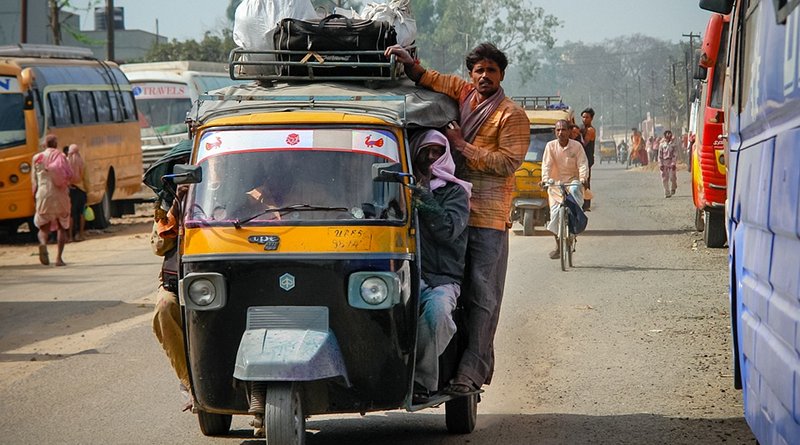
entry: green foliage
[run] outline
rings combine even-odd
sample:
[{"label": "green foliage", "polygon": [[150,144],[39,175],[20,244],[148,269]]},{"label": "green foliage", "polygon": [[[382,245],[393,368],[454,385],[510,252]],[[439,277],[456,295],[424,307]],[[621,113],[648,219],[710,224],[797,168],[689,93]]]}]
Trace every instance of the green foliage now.
[{"label": "green foliage", "polygon": [[424,64],[443,72],[455,72],[462,68],[465,54],[479,43],[486,41],[493,43],[507,54],[510,63],[531,74],[536,71],[538,59],[543,50],[551,48],[555,41],[553,33],[561,23],[556,17],[545,12],[543,8],[530,5],[530,1],[508,0],[414,0],[413,7],[418,29],[417,47]]},{"label": "green foliage", "polygon": [[222,35],[217,35],[209,31],[205,31],[204,38],[199,42],[192,39],[181,41],[175,39],[167,43],[154,45],[148,52],[142,61],[149,62],[188,60],[219,62],[227,62],[230,51],[234,48],[234,43],[232,37],[232,31],[229,29],[222,29]]}]

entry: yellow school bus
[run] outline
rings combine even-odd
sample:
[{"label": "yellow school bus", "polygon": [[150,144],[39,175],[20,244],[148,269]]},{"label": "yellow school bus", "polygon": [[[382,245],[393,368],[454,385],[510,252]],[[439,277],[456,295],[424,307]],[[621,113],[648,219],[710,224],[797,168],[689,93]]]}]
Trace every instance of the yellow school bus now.
[{"label": "yellow school bus", "polygon": [[31,221],[35,208],[32,190],[32,158],[40,149],[46,134],[56,134],[60,147],[78,143],[85,163],[85,182],[89,205],[93,205],[96,217],[95,226],[101,228],[108,226],[111,217],[131,206],[124,200],[139,191],[142,177],[142,157],[136,109],[130,84],[116,64],[95,59],[88,49],[53,46],[20,44],[0,47],[0,232],[14,232],[21,223]]}]

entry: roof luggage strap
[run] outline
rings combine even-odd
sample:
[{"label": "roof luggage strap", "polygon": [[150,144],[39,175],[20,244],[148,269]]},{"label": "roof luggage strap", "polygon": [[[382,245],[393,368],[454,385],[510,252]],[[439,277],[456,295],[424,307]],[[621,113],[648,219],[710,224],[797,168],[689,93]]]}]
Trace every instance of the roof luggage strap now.
[{"label": "roof luggage strap", "polygon": [[[407,103],[405,95],[359,95],[355,96],[337,95],[237,95],[225,95],[203,94],[198,97],[198,101],[235,101],[242,102],[251,101],[274,102],[276,106],[284,106],[288,104],[303,105],[310,108],[323,107],[332,103],[375,102],[403,102],[402,111],[400,118],[401,122],[406,122],[407,114]],[[395,111],[385,107],[385,111],[393,115],[398,115]],[[384,109],[384,107],[377,106],[374,108]]]},{"label": "roof luggage strap", "polygon": [[[378,61],[385,58],[383,50],[347,51],[301,51],[279,50],[248,50],[236,48],[231,51],[229,58],[229,76],[235,80],[259,80],[282,81],[292,80],[339,81],[396,81],[404,74],[402,64],[398,64],[395,55],[391,55],[387,61]],[[325,71],[337,68],[340,74],[344,70],[352,69],[353,75],[345,74],[331,75]],[[290,74],[303,71],[307,71],[306,75]],[[361,59],[373,60],[369,62],[362,62]]]}]

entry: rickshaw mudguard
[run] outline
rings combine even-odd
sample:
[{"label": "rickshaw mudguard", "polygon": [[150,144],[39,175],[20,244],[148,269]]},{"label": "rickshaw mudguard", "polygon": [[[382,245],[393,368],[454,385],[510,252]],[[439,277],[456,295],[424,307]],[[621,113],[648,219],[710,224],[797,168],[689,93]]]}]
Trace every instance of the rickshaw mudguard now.
[{"label": "rickshaw mudguard", "polygon": [[518,198],[513,200],[513,207],[520,209],[541,209],[547,207],[547,200],[539,198]]},{"label": "rickshaw mudguard", "polygon": [[333,332],[308,329],[274,329],[258,328],[245,331],[240,342],[235,363],[234,378],[244,381],[310,381],[341,377],[348,387],[350,385],[340,348]]}]

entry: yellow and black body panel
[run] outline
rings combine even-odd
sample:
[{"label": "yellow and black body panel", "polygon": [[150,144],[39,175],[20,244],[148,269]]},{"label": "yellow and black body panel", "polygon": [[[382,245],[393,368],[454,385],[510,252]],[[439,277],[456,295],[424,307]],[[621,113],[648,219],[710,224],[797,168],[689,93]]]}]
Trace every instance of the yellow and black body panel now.
[{"label": "yellow and black body panel", "polygon": [[[242,222],[197,220],[190,200],[199,196],[202,183],[190,190],[181,245],[181,301],[185,308],[187,355],[197,407],[210,413],[243,414],[248,411],[247,381],[292,381],[302,384],[305,414],[372,411],[401,408],[411,392],[420,276],[417,255],[417,229],[409,190],[396,183],[400,204],[395,219],[360,219],[342,212],[346,219],[311,219],[294,220],[286,214],[281,220]],[[204,122],[195,130],[193,161],[203,166],[216,150],[224,150],[229,132],[264,132],[264,145],[285,139],[290,148],[302,147],[306,135],[341,135],[343,131],[367,131],[366,144],[376,144],[376,134],[385,135],[384,150],[393,138],[398,147],[396,167],[407,175],[410,171],[404,128],[396,122],[375,115],[328,111],[296,110],[221,116]],[[217,300],[202,308],[190,300],[191,286],[204,286],[203,276],[215,283]],[[389,296],[378,304],[367,303],[361,296],[368,279],[383,279]],[[263,335],[263,354],[243,359],[244,345],[249,335]],[[328,150],[333,142],[316,140],[312,146],[294,151],[281,148],[283,156]],[[333,162],[328,165],[304,165],[308,171],[338,171],[349,167]],[[281,181],[300,181],[303,171],[284,171]],[[336,193],[338,182],[328,181],[327,194]],[[243,368],[260,359],[257,373]],[[278,332],[287,335],[286,345],[275,339]],[[239,179],[233,173],[224,177],[232,185]],[[383,186],[370,178],[366,188]],[[363,172],[345,171],[349,177]],[[298,357],[295,364],[288,357]]]}]

